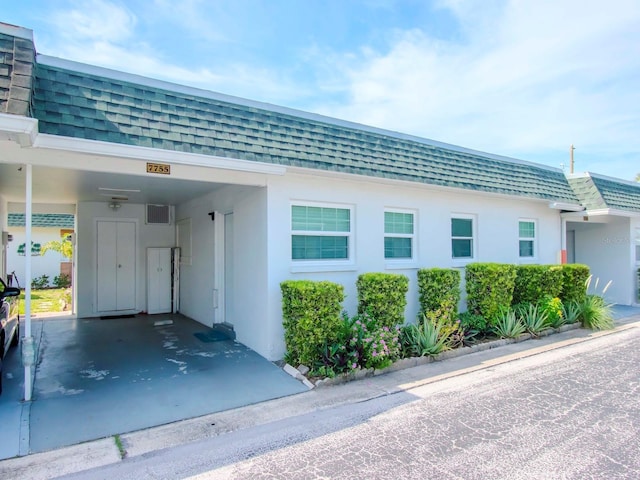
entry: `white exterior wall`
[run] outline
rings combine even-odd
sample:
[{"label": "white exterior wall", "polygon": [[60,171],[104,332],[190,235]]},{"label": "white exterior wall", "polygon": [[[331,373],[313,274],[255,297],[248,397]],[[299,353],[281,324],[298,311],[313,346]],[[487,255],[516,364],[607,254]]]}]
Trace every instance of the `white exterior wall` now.
[{"label": "white exterior wall", "polygon": [[95,307],[96,291],[96,219],[137,220],[136,244],[136,311],[146,311],[146,247],[175,247],[175,221],[168,225],[145,225],[145,205],[123,203],[117,211],[113,211],[108,207],[108,203],[96,202],[78,203],[77,212],[76,251],[77,261],[77,317],[90,317],[98,314]]},{"label": "white exterior wall", "polygon": [[[21,244],[25,243],[25,227],[9,227],[8,232],[13,235],[13,240],[8,244],[7,251],[7,272],[15,271],[21,287],[25,287],[25,255],[19,255],[17,250]],[[53,251],[47,251],[44,255],[36,256],[32,256],[32,278],[37,278],[45,274],[49,277],[49,284],[53,285],[54,277],[60,275],[60,263],[67,260],[60,253]],[[50,241],[60,241],[61,237],[59,232],[63,229],[59,227],[32,227],[32,242],[41,244],[41,246]],[[30,248],[25,245],[25,254],[29,254]]]},{"label": "white exterior wall", "polygon": [[[350,314],[355,314],[357,307],[356,279],[361,273],[390,271],[407,275],[410,280],[407,308],[405,314],[407,321],[413,321],[419,312],[416,273],[418,268],[437,267],[463,267],[465,263],[451,259],[450,219],[453,213],[475,215],[476,261],[519,263],[519,219],[534,219],[537,226],[537,256],[527,263],[558,263],[561,244],[561,221],[558,211],[550,209],[545,202],[525,200],[406,184],[376,183],[348,179],[290,174],[282,178],[271,178],[269,184],[269,220],[268,229],[269,287],[268,318],[272,328],[269,338],[269,359],[280,359],[284,353],[280,282],[290,279],[328,280],[344,285],[346,296],[344,306]],[[314,202],[353,206],[352,230],[354,234],[354,264],[347,268],[311,268],[301,272],[291,260],[291,242],[290,219],[291,204],[296,201]],[[417,261],[400,268],[392,267],[384,258],[384,208],[414,209],[417,232]]]},{"label": "white exterior wall", "polygon": [[[590,292],[601,294],[604,286],[612,279],[613,282],[605,294],[606,301],[628,305],[632,303],[635,280],[633,276],[632,246],[630,240],[631,227],[629,219],[622,217],[612,217],[610,223],[583,223],[575,225],[575,263],[583,263],[589,266],[593,279]],[[596,292],[593,288],[597,278],[599,285]]]},{"label": "white exterior wall", "polygon": [[[267,302],[267,199],[266,189],[257,187],[227,186],[176,207],[176,219],[192,218],[192,265],[181,265],[181,313],[207,326],[224,321],[233,325],[237,340],[266,357],[270,357],[270,326],[265,309]],[[219,251],[216,259],[215,242],[221,242],[224,237],[224,214],[233,213],[234,225],[231,239],[233,256],[229,258],[234,275],[223,285],[216,285],[216,276],[225,281],[221,275],[225,266],[215,262],[225,258],[223,243],[218,244]],[[233,303],[225,310],[233,312],[233,318],[224,318],[224,298]],[[217,308],[214,308],[214,289],[218,289]],[[211,221],[209,212],[216,212],[215,221]]]},{"label": "white exterior wall", "polygon": [[180,313],[208,326],[212,326],[214,322],[214,250],[215,246],[214,237],[214,229],[215,225],[208,214],[213,210],[211,196],[207,195],[180,205],[176,207],[176,222],[187,219],[191,219],[191,258],[190,263],[180,263]]}]

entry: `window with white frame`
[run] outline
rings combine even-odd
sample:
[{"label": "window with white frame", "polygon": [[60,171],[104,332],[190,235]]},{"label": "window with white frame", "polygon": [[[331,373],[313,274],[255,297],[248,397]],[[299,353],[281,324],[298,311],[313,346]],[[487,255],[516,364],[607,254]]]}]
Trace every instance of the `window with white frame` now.
[{"label": "window with white frame", "polygon": [[414,225],[414,213],[408,211],[396,210],[387,210],[384,214],[384,253],[385,259],[392,260],[408,260],[413,259],[415,230]]},{"label": "window with white frame", "polygon": [[636,262],[640,267],[640,228],[636,228],[636,236],[635,240],[636,244],[635,246],[636,256]]},{"label": "window with white frame", "polygon": [[474,218],[471,216],[456,215],[451,218],[451,234],[452,256],[453,259],[474,259]]},{"label": "window with white frame", "polygon": [[519,221],[519,258],[534,258],[536,249],[536,223],[534,220],[524,219]]},{"label": "window with white frame", "polygon": [[351,259],[351,227],[352,209],[348,207],[339,207],[304,204],[291,205],[292,254],[292,260],[299,261],[314,261],[347,260]]}]

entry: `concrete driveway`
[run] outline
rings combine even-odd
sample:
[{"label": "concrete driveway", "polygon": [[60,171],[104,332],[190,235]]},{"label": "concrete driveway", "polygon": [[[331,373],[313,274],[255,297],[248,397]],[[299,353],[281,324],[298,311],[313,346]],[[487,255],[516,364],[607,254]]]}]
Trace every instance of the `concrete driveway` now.
[{"label": "concrete driveway", "polygon": [[[33,402],[20,403],[23,393],[23,373],[17,349],[10,351],[5,364],[5,391],[0,398],[0,420],[4,434],[0,447],[0,459],[37,452],[213,413],[306,391],[305,386],[253,351],[221,334],[180,315],[156,316],[108,319],[48,318],[34,321],[33,332],[39,347],[39,360],[35,375]],[[174,320],[172,325],[153,326],[160,320]]]}]

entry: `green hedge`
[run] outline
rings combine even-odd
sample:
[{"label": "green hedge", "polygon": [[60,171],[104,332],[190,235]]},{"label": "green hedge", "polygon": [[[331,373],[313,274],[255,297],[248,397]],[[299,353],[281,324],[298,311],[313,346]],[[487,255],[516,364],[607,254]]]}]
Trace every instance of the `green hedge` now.
[{"label": "green hedge", "polygon": [[553,298],[559,297],[562,291],[563,277],[561,265],[518,265],[516,268],[516,275],[512,304],[527,303],[535,304],[545,297],[549,296]]},{"label": "green hedge", "polygon": [[465,274],[468,312],[484,317],[492,325],[501,311],[510,307],[512,302],[516,273],[515,265],[491,263],[471,263],[466,266]]},{"label": "green hedge", "polygon": [[326,281],[317,282],[304,280],[285,281],[280,284],[282,295],[283,322],[287,352],[286,357],[288,362],[295,365],[302,364],[312,367],[317,361],[321,359],[325,343],[331,343],[336,341],[341,327],[341,319],[340,314],[344,297],[344,289],[342,285]]},{"label": "green hedge", "polygon": [[419,296],[421,315],[439,310],[447,314],[452,321],[457,315],[458,307],[458,303],[460,299],[460,270],[443,268],[430,268],[428,269],[420,269],[417,273]]},{"label": "green hedge", "polygon": [[560,298],[564,302],[576,301],[581,302],[586,298],[587,289],[586,284],[590,274],[590,270],[587,265],[579,264],[564,264],[562,267],[562,290]]},{"label": "green hedge", "polygon": [[358,314],[366,313],[372,316],[380,326],[386,326],[391,328],[399,324],[403,324],[405,320],[404,314],[407,301],[406,297],[409,281],[406,275],[386,273],[366,273],[359,276],[356,283],[358,295]]}]

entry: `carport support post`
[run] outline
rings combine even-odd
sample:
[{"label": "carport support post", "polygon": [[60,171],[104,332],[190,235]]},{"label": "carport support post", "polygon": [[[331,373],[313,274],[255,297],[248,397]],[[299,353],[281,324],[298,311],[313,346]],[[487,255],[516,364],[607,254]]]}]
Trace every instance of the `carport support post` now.
[{"label": "carport support post", "polygon": [[32,279],[31,262],[32,215],[32,165],[26,164],[26,171],[25,225],[25,317],[24,315],[25,327],[24,337],[22,340],[22,359],[25,379],[24,384],[25,391],[24,396],[24,401],[30,401],[32,397],[32,367],[35,362],[35,348],[34,339],[32,335],[31,314],[31,283]]}]

